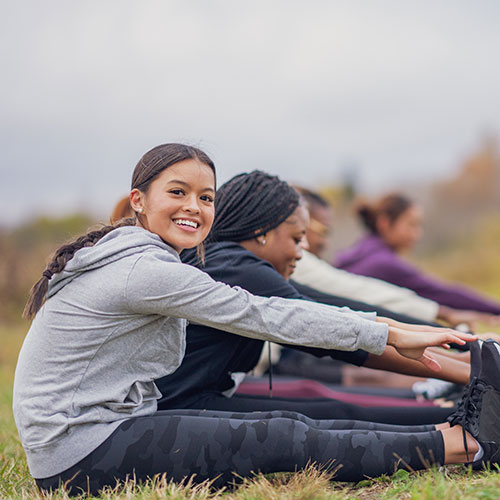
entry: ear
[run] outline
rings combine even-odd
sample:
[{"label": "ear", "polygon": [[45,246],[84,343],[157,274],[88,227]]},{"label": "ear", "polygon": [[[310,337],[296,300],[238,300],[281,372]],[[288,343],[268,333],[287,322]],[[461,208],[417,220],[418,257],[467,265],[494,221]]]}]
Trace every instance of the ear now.
[{"label": "ear", "polygon": [[259,236],[258,236],[255,238],[259,244],[263,246],[266,245],[267,240],[266,239],[266,234],[264,234]]},{"label": "ear", "polygon": [[135,188],[131,191],[130,196],[130,204],[133,211],[137,213],[142,213],[144,209],[144,196],[142,192],[136,188]]},{"label": "ear", "polygon": [[392,224],[388,217],[385,215],[379,215],[376,220],[376,228],[378,233],[382,236],[386,234],[387,234],[388,230],[391,228]]}]

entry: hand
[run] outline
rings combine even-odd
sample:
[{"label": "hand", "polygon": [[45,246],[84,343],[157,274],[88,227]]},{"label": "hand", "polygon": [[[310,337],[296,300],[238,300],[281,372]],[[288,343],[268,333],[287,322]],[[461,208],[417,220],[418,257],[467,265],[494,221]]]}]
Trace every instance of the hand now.
[{"label": "hand", "polygon": [[[439,346],[450,349],[449,343],[465,344],[466,341],[473,341],[478,338],[473,335],[452,330],[445,328],[431,327],[416,325],[408,325],[390,320],[391,323],[396,323],[395,327],[389,323],[388,345],[391,345],[403,356],[420,362],[429,369],[438,372],[441,368],[438,362],[426,351],[426,347],[435,346]],[[376,320],[384,322],[382,317]]]},{"label": "hand", "polygon": [[486,332],[488,333],[484,333],[476,334],[476,335],[478,338],[483,340],[492,339],[499,343],[500,343],[500,334],[492,332]]},{"label": "hand", "polygon": [[448,323],[453,326],[456,326],[460,324],[464,324],[468,325],[470,329],[474,329],[478,323],[484,323],[493,326],[500,324],[500,316],[491,314],[469,310],[458,310],[444,306],[440,306],[438,314],[438,318]]}]

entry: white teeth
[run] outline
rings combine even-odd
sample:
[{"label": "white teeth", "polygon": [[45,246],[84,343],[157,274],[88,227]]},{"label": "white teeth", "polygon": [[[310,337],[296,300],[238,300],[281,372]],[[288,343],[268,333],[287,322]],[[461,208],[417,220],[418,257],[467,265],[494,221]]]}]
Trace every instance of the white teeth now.
[{"label": "white teeth", "polygon": [[198,224],[196,222],[188,220],[182,219],[177,219],[173,221],[178,225],[186,225],[192,227],[196,229],[198,226]]}]

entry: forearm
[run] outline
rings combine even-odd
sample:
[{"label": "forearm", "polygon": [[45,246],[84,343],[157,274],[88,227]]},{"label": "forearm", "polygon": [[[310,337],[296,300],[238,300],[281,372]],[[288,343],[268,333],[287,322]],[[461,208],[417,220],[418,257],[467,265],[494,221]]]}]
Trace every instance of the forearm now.
[{"label": "forearm", "polygon": [[470,351],[457,351],[452,349],[448,350],[437,347],[432,347],[427,350],[431,351],[433,356],[437,353],[442,357],[450,359],[454,359],[460,361],[464,363],[470,363]]},{"label": "forearm", "polygon": [[437,372],[431,370],[418,361],[407,358],[401,355],[392,346],[387,346],[383,354],[379,356],[370,354],[364,366],[375,369],[386,370],[397,373],[414,376],[438,378],[452,382],[462,384],[466,384],[469,378],[470,366],[468,363],[446,356],[439,352],[433,352],[432,356],[441,366],[441,371]]}]

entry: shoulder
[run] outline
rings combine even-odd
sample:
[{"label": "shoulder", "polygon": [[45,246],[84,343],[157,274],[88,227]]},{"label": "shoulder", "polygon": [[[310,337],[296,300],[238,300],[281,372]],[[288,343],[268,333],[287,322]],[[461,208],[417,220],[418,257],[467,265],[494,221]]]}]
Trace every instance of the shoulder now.
[{"label": "shoulder", "polygon": [[205,249],[205,253],[204,262],[197,256],[195,251],[191,250],[181,253],[181,258],[184,263],[192,265],[201,269],[211,275],[220,273],[225,274],[228,272],[233,271],[235,267],[246,269],[264,268],[273,269],[270,263],[260,258],[237,243],[233,242],[220,242],[208,244]]},{"label": "shoulder", "polygon": [[[232,286],[238,286],[256,295],[269,296],[295,297],[298,293],[274,268],[270,263],[260,258],[237,243],[231,242],[207,244],[205,262],[204,266],[198,261],[195,265],[211,276],[214,280],[223,282]],[[193,261],[191,257],[187,262]]]}]

